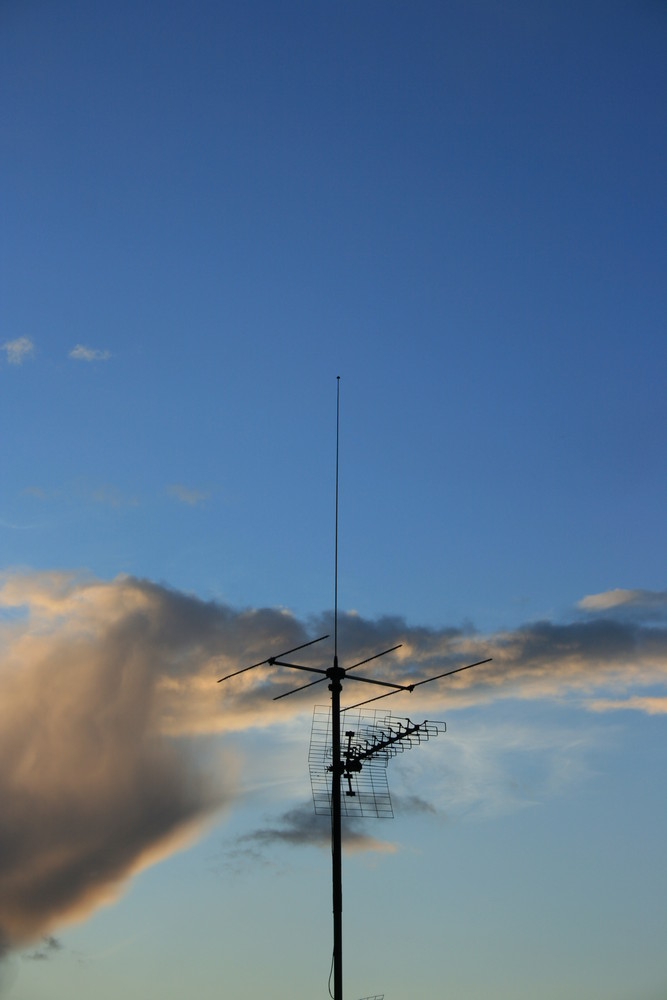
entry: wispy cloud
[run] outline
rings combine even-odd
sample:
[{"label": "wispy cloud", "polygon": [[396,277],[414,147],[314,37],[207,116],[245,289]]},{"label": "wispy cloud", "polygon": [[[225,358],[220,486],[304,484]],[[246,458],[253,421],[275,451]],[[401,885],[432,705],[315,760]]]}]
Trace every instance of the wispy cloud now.
[{"label": "wispy cloud", "polygon": [[[582,726],[576,727],[543,720],[538,725],[515,717],[510,721],[499,716],[482,724],[468,717],[465,728],[448,732],[445,756],[420,754],[417,762],[435,802],[447,802],[447,814],[493,816],[533,807],[539,803],[559,795],[591,775],[590,752],[594,745],[594,736]],[[409,777],[409,768],[404,765],[398,775],[404,783]]]},{"label": "wispy cloud", "polygon": [[21,337],[11,341],[7,341],[1,345],[1,349],[5,351],[7,362],[12,365],[21,365],[26,360],[33,356],[34,352],[34,345],[31,339],[27,337]]},{"label": "wispy cloud", "polygon": [[611,613],[618,617],[630,617],[645,620],[667,620],[667,591],[649,591],[641,589],[625,589],[617,588],[602,593],[586,596],[577,605],[583,612],[596,614],[605,613]]},{"label": "wispy cloud", "polygon": [[[237,610],[128,576],[106,582],[55,571],[28,574],[10,573],[0,579],[0,685],[0,801],[0,940],[15,946],[35,941],[113,897],[133,873],[182,844],[213,811],[235,799],[238,756],[227,751],[224,762],[212,766],[210,733],[253,732],[253,743],[273,726],[290,727],[310,711],[324,685],[275,704],[271,697],[295,686],[295,677],[282,667],[267,664],[218,686],[217,678],[330,631],[330,615],[304,621],[278,609]],[[442,718],[444,709],[481,705],[498,698],[572,700],[583,709],[606,710],[619,699],[639,711],[656,711],[658,691],[667,688],[667,628],[645,623],[638,608],[636,620],[596,611],[584,621],[532,623],[515,630],[485,637],[456,629],[413,628],[396,616],[371,620],[341,615],[339,653],[345,665],[402,641],[402,649],[382,660],[382,677],[402,683],[419,680],[493,654],[493,662],[378,703],[396,713]],[[323,835],[316,818],[294,810],[250,841],[258,849],[270,843],[316,843]],[[331,652],[326,642],[303,651],[305,664],[329,666]],[[462,749],[486,776],[491,756],[479,742]],[[564,774],[576,761],[576,754],[561,761]]]},{"label": "wispy cloud", "polygon": [[29,960],[40,961],[45,961],[53,958],[55,954],[62,950],[62,943],[54,935],[48,935],[42,939],[38,947],[31,952],[25,953],[23,957]]},{"label": "wispy cloud", "polygon": [[104,485],[93,490],[90,494],[90,499],[95,503],[114,508],[134,507],[138,506],[139,501],[135,497],[124,494],[114,486]]},{"label": "wispy cloud", "polygon": [[167,487],[167,493],[181,503],[191,506],[196,506],[202,504],[211,496],[209,492],[192,489],[181,484],[172,484]]},{"label": "wispy cloud", "polygon": [[92,503],[117,509],[124,508],[131,508],[139,506],[140,500],[136,495],[125,493],[113,484],[103,483],[95,486],[79,480],[64,485],[60,487],[47,489],[34,485],[27,486],[21,490],[21,496],[30,498],[36,501],[54,501]]},{"label": "wispy cloud", "polygon": [[648,715],[667,715],[667,697],[647,696],[636,695],[626,698],[611,699],[600,698],[592,699],[587,706],[592,712],[607,712],[625,710],[639,711]]},{"label": "wispy cloud", "polygon": [[426,800],[413,792],[407,792],[409,793],[397,795],[395,794],[391,795],[393,807],[396,813],[404,813],[430,815],[436,815],[437,811],[432,802]]},{"label": "wispy cloud", "polygon": [[3,518],[0,518],[0,527],[13,531],[23,531],[30,530],[35,527],[33,524],[20,523],[9,521]]},{"label": "wispy cloud", "polygon": [[70,350],[69,355],[71,359],[85,362],[106,361],[110,359],[111,353],[107,350],[96,349],[82,344],[78,344]]},{"label": "wispy cloud", "polygon": [[[245,834],[237,840],[237,851],[253,853],[255,848],[263,848],[277,843],[292,846],[312,846],[329,848],[331,840],[331,819],[327,816],[315,814],[311,802],[288,810],[274,822]],[[358,822],[348,818],[343,818],[342,845],[347,851],[364,850],[392,852],[396,849],[394,845],[368,835]]]}]

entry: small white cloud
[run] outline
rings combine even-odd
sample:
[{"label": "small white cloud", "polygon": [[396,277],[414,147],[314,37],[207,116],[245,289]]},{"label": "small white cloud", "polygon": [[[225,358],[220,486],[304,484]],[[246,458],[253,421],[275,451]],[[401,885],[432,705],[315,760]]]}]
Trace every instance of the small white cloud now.
[{"label": "small white cloud", "polygon": [[578,609],[588,613],[613,612],[617,614],[623,614],[634,617],[651,618],[664,618],[667,614],[667,591],[651,591],[640,589],[628,589],[617,588],[600,593],[586,596],[578,602]]},{"label": "small white cloud", "polygon": [[200,491],[191,489],[181,484],[173,484],[167,487],[168,494],[172,496],[180,502],[192,506],[196,506],[202,503],[208,499],[210,495],[208,492]]},{"label": "small white cloud", "polygon": [[20,365],[28,358],[34,354],[34,343],[27,337],[21,337],[14,340],[5,342],[1,345],[6,354],[8,363],[14,365]]},{"label": "small white cloud", "polygon": [[637,592],[630,590],[619,588],[597,594],[589,595],[580,600],[578,605],[582,610],[598,611],[618,607],[633,602]]},{"label": "small white cloud", "polygon": [[75,360],[79,360],[88,362],[99,361],[107,361],[111,356],[110,352],[106,350],[95,349],[78,343],[69,353],[69,357]]}]

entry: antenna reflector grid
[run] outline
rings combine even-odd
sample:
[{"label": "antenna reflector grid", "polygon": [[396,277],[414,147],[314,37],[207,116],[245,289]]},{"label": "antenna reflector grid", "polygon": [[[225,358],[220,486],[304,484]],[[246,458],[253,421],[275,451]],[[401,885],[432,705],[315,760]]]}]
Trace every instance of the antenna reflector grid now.
[{"label": "antenna reflector grid", "polygon": [[[380,749],[362,763],[360,769],[348,769],[347,765],[355,761],[357,754],[375,741],[379,732],[387,729],[391,716],[383,710],[347,711],[341,721],[341,761],[338,766],[342,785],[341,814],[348,817],[393,818],[393,809],[387,781],[387,762],[398,750],[394,747]],[[314,706],[309,755],[309,766],[315,814],[331,814],[332,763],[331,711],[329,706]]]}]

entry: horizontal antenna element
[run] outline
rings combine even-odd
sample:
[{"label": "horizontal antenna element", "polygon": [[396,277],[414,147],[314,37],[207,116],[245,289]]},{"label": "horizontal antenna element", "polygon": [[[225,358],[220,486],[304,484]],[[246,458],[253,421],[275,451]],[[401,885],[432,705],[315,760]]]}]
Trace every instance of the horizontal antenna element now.
[{"label": "horizontal antenna element", "polygon": [[280,653],[229,674],[221,678],[216,682],[219,683],[262,665],[274,665],[279,658],[288,654],[312,645],[329,637],[328,634],[318,638],[307,642]]}]

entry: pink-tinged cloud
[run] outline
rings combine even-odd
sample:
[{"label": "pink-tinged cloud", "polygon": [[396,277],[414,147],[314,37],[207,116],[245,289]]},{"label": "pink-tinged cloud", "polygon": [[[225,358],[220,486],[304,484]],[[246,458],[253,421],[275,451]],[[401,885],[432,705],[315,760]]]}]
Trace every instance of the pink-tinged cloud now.
[{"label": "pink-tinged cloud", "polygon": [[667,620],[667,591],[649,591],[641,589],[627,589],[618,588],[601,593],[587,596],[578,603],[578,607],[584,612],[597,614],[609,612],[619,615],[630,615],[636,618],[663,620]]},{"label": "pink-tinged cloud", "polygon": [[[217,809],[232,802],[244,784],[239,763],[231,749],[213,762],[210,747],[228,745],[210,736],[285,724],[327,698],[326,683],[275,703],[272,697],[303,683],[303,675],[267,664],[217,685],[218,678],[331,631],[331,615],[303,622],[281,609],[238,610],[126,576],[108,582],[56,572],[5,574],[0,586],[0,824],[0,941],[9,946],[36,940],[114,897],[135,872],[186,842]],[[398,616],[367,620],[355,615],[340,615],[339,653],[344,666],[402,642],[401,650],[361,669],[369,675],[408,684],[492,655],[490,663],[378,703],[398,715],[424,711],[427,718],[443,718],[446,709],[504,698],[573,698],[579,705],[599,711],[603,700],[643,698],[647,686],[667,686],[667,630],[641,621],[615,620],[607,614],[567,623],[538,622],[488,637],[452,628],[432,629],[409,626]],[[313,835],[311,826],[293,818],[272,830],[274,841]],[[329,641],[305,649],[296,662],[325,667],[331,664]],[[349,677],[343,695],[350,703],[369,691]],[[650,712],[654,703],[637,701],[633,707]]]},{"label": "pink-tinged cloud", "polygon": [[667,715],[667,697],[642,696],[637,695],[626,698],[612,699],[597,698],[592,700],[587,707],[594,712],[605,712],[625,710],[638,711],[650,715]]}]

